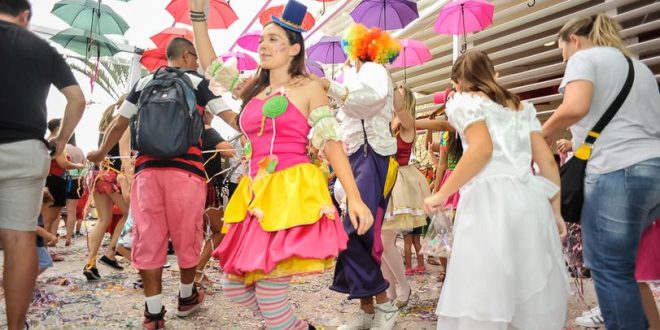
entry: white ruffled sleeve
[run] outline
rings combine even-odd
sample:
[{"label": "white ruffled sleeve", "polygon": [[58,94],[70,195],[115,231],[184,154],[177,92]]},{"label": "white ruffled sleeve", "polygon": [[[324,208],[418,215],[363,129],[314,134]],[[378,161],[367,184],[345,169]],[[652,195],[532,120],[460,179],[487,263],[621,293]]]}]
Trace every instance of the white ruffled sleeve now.
[{"label": "white ruffled sleeve", "polygon": [[484,99],[479,96],[476,96],[464,93],[457,93],[446,103],[446,111],[450,124],[460,132],[464,132],[467,127],[476,122],[481,121],[486,121],[486,115],[483,106]]},{"label": "white ruffled sleeve", "polygon": [[528,117],[529,123],[529,128],[530,132],[540,132],[542,128],[541,124],[537,117],[537,113],[536,110],[532,104],[525,102],[523,102],[525,108],[524,112],[525,111]]},{"label": "white ruffled sleeve", "polygon": [[[367,119],[372,117],[379,113],[386,106],[389,89],[389,75],[387,69],[381,65],[370,62],[363,64],[359,72],[353,78],[357,81],[351,81],[350,84],[343,85],[335,81],[331,81],[328,93],[339,105],[346,114],[352,117],[362,119]],[[344,80],[348,79],[347,75]]]}]

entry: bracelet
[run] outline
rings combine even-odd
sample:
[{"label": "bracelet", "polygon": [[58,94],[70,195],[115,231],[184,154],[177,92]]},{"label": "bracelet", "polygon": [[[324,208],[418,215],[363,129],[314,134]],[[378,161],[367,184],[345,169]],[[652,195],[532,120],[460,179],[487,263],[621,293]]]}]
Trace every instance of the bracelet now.
[{"label": "bracelet", "polygon": [[205,11],[196,11],[190,10],[191,15],[192,14],[195,14],[200,15],[205,14]]},{"label": "bracelet", "polygon": [[203,22],[207,20],[206,14],[193,14],[193,12],[191,12],[190,17],[191,21],[196,22]]}]

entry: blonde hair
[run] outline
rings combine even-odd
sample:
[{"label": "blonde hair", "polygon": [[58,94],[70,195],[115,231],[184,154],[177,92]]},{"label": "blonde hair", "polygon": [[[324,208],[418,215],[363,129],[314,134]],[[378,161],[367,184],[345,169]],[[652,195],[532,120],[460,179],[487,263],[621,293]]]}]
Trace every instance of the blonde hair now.
[{"label": "blonde hair", "polygon": [[107,107],[105,111],[103,112],[100,123],[99,124],[99,131],[103,134],[106,130],[114,118],[114,112],[115,108],[125,100],[127,96],[125,93],[124,95],[120,96],[118,100],[114,103]]},{"label": "blonde hair", "polygon": [[414,121],[416,118],[416,99],[411,89],[404,85],[403,87],[406,106],[406,108],[411,115]]},{"label": "blonde hair", "polygon": [[595,16],[572,19],[562,27],[558,34],[558,39],[567,42],[572,34],[583,37],[588,38],[594,45],[606,47],[613,47],[618,49],[625,55],[629,57],[634,55],[625,45],[620,35],[621,28],[620,24],[604,13],[601,13]]}]

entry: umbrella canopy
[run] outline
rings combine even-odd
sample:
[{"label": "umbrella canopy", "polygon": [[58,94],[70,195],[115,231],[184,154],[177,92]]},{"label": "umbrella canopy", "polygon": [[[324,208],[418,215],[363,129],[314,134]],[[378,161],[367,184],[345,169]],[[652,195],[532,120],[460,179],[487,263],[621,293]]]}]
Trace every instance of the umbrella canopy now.
[{"label": "umbrella canopy", "polygon": [[168,62],[166,57],[166,53],[165,49],[159,48],[154,49],[145,50],[140,59],[140,63],[150,72],[152,72],[163,66],[167,66]]},{"label": "umbrella canopy", "polygon": [[[259,20],[262,26],[264,26],[272,20],[272,16],[281,17],[284,9],[284,5],[280,5],[278,6],[270,7],[266,9],[259,14]],[[301,25],[303,29],[309,31],[315,24],[315,20],[313,16],[308,12],[305,15],[305,16]]]},{"label": "umbrella canopy", "polygon": [[347,57],[341,45],[341,37],[335,36],[327,36],[321,38],[319,42],[307,49],[307,55],[310,59],[327,64],[332,64],[343,63],[346,61]]},{"label": "umbrella canopy", "polygon": [[121,50],[110,40],[103,36],[74,28],[69,28],[58,33],[49,39],[66,48],[86,57],[93,56],[93,57],[112,56]]},{"label": "umbrella canopy", "polygon": [[155,35],[150,38],[158,48],[166,48],[171,40],[178,37],[184,38],[190,40],[192,43],[193,39],[193,33],[190,29],[182,28],[169,27]]},{"label": "umbrella canopy", "polygon": [[405,39],[401,41],[402,51],[396,59],[392,64],[393,67],[404,68],[423,64],[432,58],[432,56],[427,46],[422,42],[417,40],[411,39]]},{"label": "umbrella canopy", "polygon": [[226,52],[220,56],[223,62],[227,61],[230,58],[236,58],[237,62],[237,67],[239,71],[253,70],[257,69],[258,63],[249,55],[245,53],[241,52]]},{"label": "umbrella canopy", "polygon": [[334,80],[334,64],[346,62],[347,57],[341,46],[341,37],[335,36],[325,36],[327,37],[322,37],[318,43],[308,48],[307,53],[308,58],[326,64],[332,64],[332,77]]},{"label": "umbrella canopy", "polygon": [[323,4],[322,10],[320,12],[321,16],[322,15],[325,13],[326,9],[326,5],[324,5],[328,2],[332,2],[336,0],[314,0],[318,2],[322,2]]},{"label": "umbrella canopy", "polygon": [[314,74],[320,77],[324,77],[325,75],[324,71],[320,63],[317,62],[308,58],[305,62],[305,66],[308,73],[310,74]]},{"label": "umbrella canopy", "polygon": [[494,4],[481,0],[462,0],[455,2],[450,2],[443,7],[434,26],[435,31],[440,34],[457,35],[463,35],[464,39],[464,43],[460,52],[465,52],[467,46],[465,39],[467,33],[472,32],[480,31],[492,24],[494,9]]},{"label": "umbrella canopy", "polygon": [[403,28],[419,17],[417,6],[415,2],[404,0],[362,0],[354,9],[350,14],[355,22],[363,24],[368,27],[378,27],[383,30],[390,30]]},{"label": "umbrella canopy", "polygon": [[242,48],[249,51],[257,52],[259,47],[259,40],[261,35],[261,31],[250,31],[237,39],[237,44]]},{"label": "umbrella canopy", "polygon": [[[209,9],[207,22],[209,29],[225,29],[232,25],[238,18],[234,11],[227,2],[220,0],[210,0],[209,5]],[[189,0],[172,0],[165,9],[174,17],[175,22],[191,25],[192,23],[190,19],[189,4]]]},{"label": "umbrella canopy", "polygon": [[118,34],[123,35],[129,27],[125,20],[110,7],[93,0],[62,0],[54,5],[51,13],[63,20],[72,27],[98,34]]}]

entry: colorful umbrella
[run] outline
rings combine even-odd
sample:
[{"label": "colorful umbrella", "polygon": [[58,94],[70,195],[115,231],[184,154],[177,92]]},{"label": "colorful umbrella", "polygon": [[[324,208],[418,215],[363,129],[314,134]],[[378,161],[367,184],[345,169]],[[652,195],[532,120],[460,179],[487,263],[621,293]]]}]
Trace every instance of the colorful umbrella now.
[{"label": "colorful umbrella", "polygon": [[324,77],[325,75],[324,71],[320,63],[317,62],[308,58],[305,62],[306,69],[308,73],[313,74],[314,74],[320,77]]},{"label": "colorful umbrella", "polygon": [[[281,17],[285,5],[280,5],[272,7],[266,9],[259,14],[259,20],[263,27],[272,20],[272,16]],[[307,11],[303,20],[302,25],[302,29],[309,31],[315,24],[315,20],[313,16]]]},{"label": "colorful umbrella", "polygon": [[494,4],[481,0],[459,0],[461,1],[447,3],[441,10],[434,27],[435,31],[440,34],[457,35],[463,35],[463,44],[460,51],[464,53],[467,48],[466,38],[466,34],[470,32],[474,32],[483,30],[492,23],[494,10]]},{"label": "colorful umbrella", "polygon": [[419,17],[417,6],[415,2],[404,0],[364,0],[355,7],[355,8],[350,14],[355,22],[363,24],[368,27],[378,27],[383,30],[390,30],[403,28]]},{"label": "colorful umbrella", "polygon": [[236,58],[237,62],[238,62],[237,67],[239,71],[253,70],[257,69],[258,63],[249,55],[245,53],[236,51],[237,52],[226,52],[220,56],[223,62],[227,60],[232,57]]},{"label": "colorful umbrella", "polygon": [[237,39],[237,44],[244,49],[253,52],[257,52],[259,47],[259,42],[261,34],[261,31],[250,31]]},{"label": "colorful umbrella", "polygon": [[149,72],[152,72],[163,66],[167,66],[168,64],[166,53],[166,50],[161,48],[157,48],[153,49],[145,50],[141,57],[140,62]]},{"label": "colorful umbrella", "polygon": [[334,79],[334,64],[343,63],[346,61],[347,57],[341,46],[341,37],[335,36],[327,36],[321,38],[319,42],[307,49],[307,54],[308,58],[326,64],[332,64],[332,76]]},{"label": "colorful umbrella", "polygon": [[104,36],[74,28],[69,28],[58,33],[49,39],[59,44],[66,48],[86,57],[95,56],[93,57],[112,56],[121,50],[111,41]]},{"label": "colorful umbrella", "polygon": [[178,37],[184,38],[190,40],[192,43],[193,39],[193,33],[190,29],[182,28],[169,27],[155,35],[150,38],[158,48],[166,48],[171,40]]},{"label": "colorful umbrella", "polygon": [[123,35],[129,27],[125,20],[110,7],[93,0],[62,0],[54,5],[51,13],[65,21],[72,27],[102,35],[109,34],[118,34]]},{"label": "colorful umbrella", "polygon": [[[236,14],[229,4],[222,0],[210,0],[208,15],[208,29],[225,29],[232,25],[238,18]],[[189,4],[189,0],[172,0],[165,9],[174,17],[175,22],[191,25],[192,23],[190,19]]]},{"label": "colorful umbrella", "polygon": [[404,84],[407,77],[406,72],[406,68],[409,67],[423,64],[432,58],[432,56],[427,46],[422,42],[417,40],[411,39],[405,39],[401,41],[402,49],[400,54],[392,64],[393,67],[404,68]]}]

